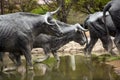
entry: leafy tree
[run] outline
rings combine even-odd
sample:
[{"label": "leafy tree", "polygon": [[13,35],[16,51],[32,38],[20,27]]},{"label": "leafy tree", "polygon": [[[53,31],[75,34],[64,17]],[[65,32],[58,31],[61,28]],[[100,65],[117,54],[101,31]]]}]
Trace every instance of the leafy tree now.
[{"label": "leafy tree", "polygon": [[1,7],[1,13],[3,13],[3,9],[5,13],[11,13],[20,11],[25,12],[29,12],[34,9],[38,7],[38,5],[37,0],[2,0],[0,1]]},{"label": "leafy tree", "polygon": [[[46,5],[47,7],[48,5],[48,10],[51,11],[55,10],[58,6],[61,6],[61,8],[57,13],[56,17],[60,20],[64,22],[67,22],[67,18],[72,7],[73,3],[75,0],[51,0],[52,3],[47,2],[49,1],[44,0],[44,1]],[[42,8],[44,9],[43,5]]]},{"label": "leafy tree", "polygon": [[32,10],[31,12],[37,14],[45,14],[48,10],[49,12],[48,8],[49,7],[45,5],[43,6],[39,5],[39,7]]},{"label": "leafy tree", "polygon": [[97,11],[102,11],[103,8],[105,4],[109,1],[111,0],[50,0],[52,2],[49,2],[49,0],[42,0],[45,2],[45,5],[41,5],[36,2],[39,0],[1,0],[0,5],[1,3],[0,7],[1,9],[1,13],[2,15],[4,11],[4,13],[9,13],[21,11],[24,12],[28,12],[32,11],[34,13],[40,13],[40,14],[42,13],[43,14],[48,11],[52,11],[58,8],[58,6],[62,5],[61,6],[61,8],[57,13],[56,17],[60,20],[64,22],[67,22],[67,19],[71,10],[77,12],[81,12],[89,14],[89,13],[93,13]]},{"label": "leafy tree", "polygon": [[38,5],[37,0],[20,0],[20,6],[19,4],[21,11],[26,12],[28,12],[38,7]]},{"label": "leafy tree", "polygon": [[1,12],[0,10],[1,14],[4,14],[4,0],[0,0],[0,8]]},{"label": "leafy tree", "polygon": [[73,7],[74,10],[77,11],[78,11],[89,14],[89,13],[93,13],[97,11],[102,11],[104,7],[105,4],[109,1],[111,0],[76,0],[76,2]]},{"label": "leafy tree", "polygon": [[[52,2],[53,3],[49,3],[48,0],[44,0],[44,1],[46,5],[47,7],[48,5],[48,10],[52,10],[56,9],[59,5],[61,5],[61,9],[58,11],[57,15],[56,15],[58,19],[64,22],[67,22],[67,19],[71,10],[73,11],[80,12],[88,14],[93,13],[97,11],[102,11],[104,7],[105,4],[109,1],[111,0],[51,0]],[[44,10],[44,7],[43,8]]]}]

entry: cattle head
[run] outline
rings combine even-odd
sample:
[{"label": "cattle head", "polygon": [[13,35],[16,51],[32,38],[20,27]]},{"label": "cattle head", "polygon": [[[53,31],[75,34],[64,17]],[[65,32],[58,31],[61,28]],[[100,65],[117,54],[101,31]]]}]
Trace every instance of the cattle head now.
[{"label": "cattle head", "polygon": [[74,38],[73,39],[73,40],[81,45],[84,45],[86,42],[86,38],[84,34],[85,33],[81,31],[77,31],[75,34]]},{"label": "cattle head", "polygon": [[59,36],[57,37],[64,35],[62,33],[56,25],[48,25],[44,24],[46,25],[42,27],[45,27],[43,28],[41,33],[48,34],[54,36]]},{"label": "cattle head", "polygon": [[74,34],[73,40],[81,45],[83,45],[87,42],[87,38],[85,32],[86,31],[88,30],[86,29],[84,29],[81,25],[77,23],[78,24],[73,25],[77,28]]},{"label": "cattle head", "polygon": [[[66,23],[56,20],[55,19],[53,20],[55,23],[54,25],[51,25],[51,26],[54,26],[55,28],[58,28],[58,30],[60,30],[60,33],[62,34],[62,36],[67,34],[69,35],[69,33],[72,35],[70,37],[73,37],[74,36],[74,38],[73,39],[75,42],[79,43],[80,45],[84,45],[86,43],[87,39],[86,39],[85,31],[88,31],[88,30],[83,28],[79,23],[76,23],[75,25],[66,24]],[[57,30],[57,29],[56,29]],[[61,35],[60,36],[61,36]]]}]

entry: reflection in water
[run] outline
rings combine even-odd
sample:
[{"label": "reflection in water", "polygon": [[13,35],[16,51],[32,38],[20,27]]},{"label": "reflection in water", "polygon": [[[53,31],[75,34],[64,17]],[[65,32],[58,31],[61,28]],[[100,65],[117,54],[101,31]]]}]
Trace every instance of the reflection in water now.
[{"label": "reflection in water", "polygon": [[120,80],[120,76],[118,76],[115,74],[110,66],[104,64],[100,64],[95,61],[93,61],[86,59],[83,57],[77,55],[77,56],[72,55],[72,56],[61,57],[61,61],[60,63],[54,62],[50,62],[45,64],[41,63],[38,63],[34,64],[34,70],[26,70],[25,66],[23,65],[16,70],[18,71],[5,72],[1,72],[0,75],[0,80]]},{"label": "reflection in water", "polygon": [[70,64],[71,66],[73,71],[75,71],[76,67],[75,61],[75,57],[76,56],[72,55],[70,57]]},{"label": "reflection in water", "polygon": [[46,73],[48,69],[49,71],[49,67],[45,64],[39,63],[40,64],[35,64],[34,67],[35,75],[38,76],[44,76]]}]

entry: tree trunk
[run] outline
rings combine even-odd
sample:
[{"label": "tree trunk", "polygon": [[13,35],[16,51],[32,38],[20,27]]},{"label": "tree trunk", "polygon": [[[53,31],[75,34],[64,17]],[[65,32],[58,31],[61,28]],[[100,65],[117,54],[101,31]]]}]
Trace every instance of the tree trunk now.
[{"label": "tree trunk", "polygon": [[65,0],[57,0],[57,4],[60,5],[61,5],[61,10],[59,12],[58,10],[57,17],[60,21],[67,22],[67,18],[65,5]]},{"label": "tree trunk", "polygon": [[0,4],[1,14],[4,14],[4,0],[0,0]]},{"label": "tree trunk", "polygon": [[67,18],[65,5],[65,0],[61,0],[62,2],[62,6],[61,7],[62,9],[61,14],[62,12],[61,21],[66,22],[67,22]]}]

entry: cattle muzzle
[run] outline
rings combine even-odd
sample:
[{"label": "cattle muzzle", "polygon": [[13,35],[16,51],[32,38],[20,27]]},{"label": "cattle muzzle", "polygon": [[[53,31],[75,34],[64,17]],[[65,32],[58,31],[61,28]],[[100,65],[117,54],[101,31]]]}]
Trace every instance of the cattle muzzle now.
[{"label": "cattle muzzle", "polygon": [[83,45],[85,45],[85,42],[87,44],[88,43],[88,39],[85,32],[89,30],[84,28],[78,23],[74,24],[77,26],[77,31],[82,32],[83,36],[80,44]]}]

